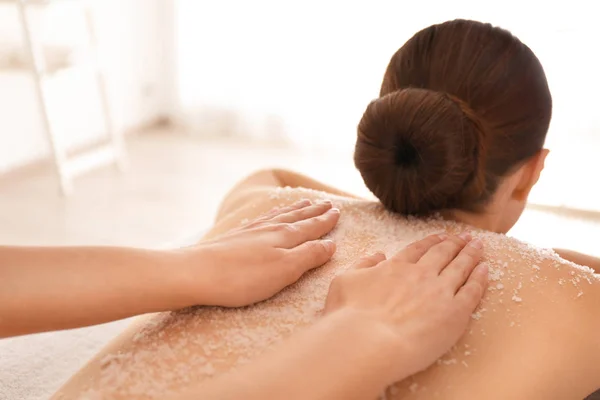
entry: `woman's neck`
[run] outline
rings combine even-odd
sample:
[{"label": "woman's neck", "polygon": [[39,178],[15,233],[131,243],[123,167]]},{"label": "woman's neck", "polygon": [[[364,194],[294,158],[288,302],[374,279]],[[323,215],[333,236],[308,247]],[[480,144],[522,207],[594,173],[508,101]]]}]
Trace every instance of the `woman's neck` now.
[{"label": "woman's neck", "polygon": [[498,232],[499,225],[497,216],[489,213],[477,213],[458,210],[450,210],[442,213],[442,217],[469,225],[479,229],[495,232]]}]

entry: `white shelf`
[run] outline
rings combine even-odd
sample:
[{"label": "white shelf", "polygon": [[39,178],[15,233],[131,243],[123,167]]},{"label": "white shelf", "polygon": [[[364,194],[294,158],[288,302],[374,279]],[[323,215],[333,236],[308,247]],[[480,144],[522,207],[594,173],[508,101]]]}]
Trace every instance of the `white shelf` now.
[{"label": "white shelf", "polygon": [[[33,78],[37,101],[48,144],[52,148],[54,162],[62,194],[67,195],[72,192],[72,182],[74,178],[92,169],[114,163],[121,170],[125,165],[125,152],[121,135],[114,130],[105,87],[105,80],[98,64],[96,49],[96,40],[91,11],[84,0],[11,0],[0,0],[0,4],[13,4],[18,8],[24,45],[23,53],[19,50],[6,52],[4,68],[0,67],[0,74],[5,73],[24,75],[28,74]],[[90,78],[96,82],[108,143],[76,155],[69,155],[63,143],[62,136],[54,127],[49,116],[48,97],[49,86],[44,83],[54,76],[73,70],[90,72]],[[32,22],[26,7],[30,5],[50,5],[56,3],[68,3],[78,6],[86,22],[88,41],[85,52],[79,53],[77,48],[65,47],[45,47],[38,42],[32,29]]]}]

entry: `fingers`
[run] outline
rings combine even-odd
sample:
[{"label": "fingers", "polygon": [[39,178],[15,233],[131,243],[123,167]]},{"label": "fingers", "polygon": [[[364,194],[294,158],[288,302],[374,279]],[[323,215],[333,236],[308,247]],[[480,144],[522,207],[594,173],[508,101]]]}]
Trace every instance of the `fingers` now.
[{"label": "fingers", "polygon": [[313,205],[304,206],[284,213],[280,213],[271,219],[272,222],[281,223],[293,223],[304,220],[321,215],[333,207],[331,201],[324,201]]},{"label": "fingers", "polygon": [[281,208],[276,207],[252,221],[252,224],[267,221],[279,215],[283,214],[302,208],[312,205],[311,201],[307,199],[303,199],[289,206]]},{"label": "fingers", "polygon": [[328,262],[335,252],[336,246],[334,242],[330,240],[315,240],[303,243],[298,246],[288,250],[285,250],[289,256],[294,267],[297,273],[294,277],[296,280],[307,271],[321,266],[327,262]]},{"label": "fingers", "polygon": [[351,267],[354,269],[360,269],[369,268],[373,267],[386,260],[386,258],[385,254],[379,252],[372,255],[368,256],[362,258]]},{"label": "fingers", "polygon": [[455,298],[461,308],[466,310],[469,312],[473,312],[480,302],[485,292],[488,282],[488,267],[484,264],[479,264],[473,271],[466,282],[458,291]]},{"label": "fingers", "polygon": [[286,230],[286,232],[282,237],[282,241],[279,247],[288,248],[292,248],[297,246],[304,242],[314,240],[320,238],[330,232],[335,226],[339,220],[340,212],[337,208],[331,208],[323,214],[293,223],[282,225]]},{"label": "fingers", "polygon": [[435,235],[431,235],[421,240],[412,243],[396,254],[393,258],[397,260],[413,263],[418,262],[423,255],[433,246],[440,243],[449,236],[445,234],[437,234]]},{"label": "fingers", "polygon": [[431,247],[420,259],[417,264],[419,264],[439,274],[457,255],[471,239],[471,235],[467,232],[464,232],[457,236],[451,236],[445,240]]},{"label": "fingers", "polygon": [[444,279],[449,283],[456,293],[459,289],[465,283],[480,260],[483,253],[483,243],[478,239],[474,239],[467,244],[460,252],[440,274],[440,277]]}]

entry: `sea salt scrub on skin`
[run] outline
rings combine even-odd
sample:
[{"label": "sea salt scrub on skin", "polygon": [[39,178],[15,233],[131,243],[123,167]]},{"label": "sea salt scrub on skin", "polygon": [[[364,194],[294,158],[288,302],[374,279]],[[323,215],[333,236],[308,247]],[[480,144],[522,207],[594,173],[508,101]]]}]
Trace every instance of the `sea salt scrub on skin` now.
[{"label": "sea salt scrub on skin", "polygon": [[[537,248],[503,235],[471,229],[465,225],[434,216],[426,220],[401,216],[385,211],[379,203],[344,198],[306,189],[277,188],[270,195],[268,200],[285,206],[305,197],[315,201],[329,199],[342,211],[338,226],[326,237],[336,241],[337,251],[329,263],[304,275],[300,280],[269,300],[247,307],[232,309],[213,307],[194,307],[175,312],[161,313],[147,318],[134,335],[101,359],[97,377],[90,382],[86,395],[90,396],[154,399],[162,399],[192,384],[196,384],[251,362],[270,348],[298,330],[308,326],[321,316],[330,284],[335,276],[350,268],[359,257],[379,251],[390,257],[410,243],[435,233],[457,234],[467,229],[484,243],[484,262],[488,265],[490,282],[483,302],[472,315],[469,329],[455,350],[441,358],[433,367],[445,371],[471,371],[483,356],[477,343],[488,343],[481,338],[488,337],[502,324],[513,331],[521,329],[522,313],[528,309],[528,296],[549,279],[544,268],[560,269],[565,263],[554,252]],[[436,398],[427,383],[417,378],[392,386],[387,392],[388,398]],[[573,297],[585,296],[586,288],[595,278],[587,268],[572,266],[573,275],[569,273],[552,283],[558,290],[572,286],[577,290]],[[498,321],[492,327],[485,324],[491,315]],[[514,265],[526,265],[517,270]]]}]

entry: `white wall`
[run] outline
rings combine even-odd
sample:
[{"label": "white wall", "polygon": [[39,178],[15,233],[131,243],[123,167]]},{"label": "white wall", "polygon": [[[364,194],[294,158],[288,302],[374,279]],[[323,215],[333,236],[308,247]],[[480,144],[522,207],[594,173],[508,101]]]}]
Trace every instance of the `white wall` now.
[{"label": "white wall", "polygon": [[[172,111],[172,33],[172,0],[97,0],[92,2],[98,39],[99,55],[105,69],[112,112],[117,129],[124,130],[151,121]],[[0,173],[49,155],[49,147],[42,130],[32,79],[27,72],[0,70]],[[104,134],[97,94],[93,75],[84,71],[70,71],[48,81],[52,120],[61,134],[65,144],[70,148],[95,140]],[[66,4],[46,10],[46,19],[40,11],[32,10],[32,17],[40,36],[48,43],[80,42],[86,38],[81,34],[83,29],[81,14],[77,14],[77,9]],[[17,10],[13,5],[0,3],[0,45],[21,40]]]}]

